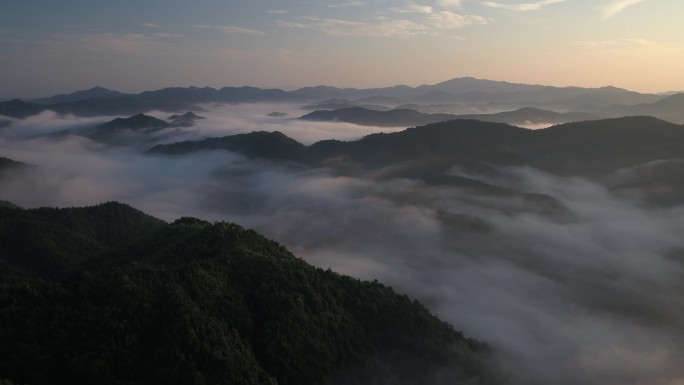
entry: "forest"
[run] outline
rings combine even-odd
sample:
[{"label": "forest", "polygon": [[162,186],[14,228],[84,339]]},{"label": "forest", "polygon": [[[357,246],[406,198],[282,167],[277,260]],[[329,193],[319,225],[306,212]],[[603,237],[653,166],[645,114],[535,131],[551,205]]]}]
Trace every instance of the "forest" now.
[{"label": "forest", "polygon": [[236,224],[184,217],[170,224],[121,203],[110,202],[90,207],[22,209],[7,202],[0,204],[0,378],[2,384],[272,384],[434,384],[447,383],[493,384],[502,382],[488,345],[467,337],[429,312],[422,304],[376,281],[364,281],[309,265],[282,246]]}]

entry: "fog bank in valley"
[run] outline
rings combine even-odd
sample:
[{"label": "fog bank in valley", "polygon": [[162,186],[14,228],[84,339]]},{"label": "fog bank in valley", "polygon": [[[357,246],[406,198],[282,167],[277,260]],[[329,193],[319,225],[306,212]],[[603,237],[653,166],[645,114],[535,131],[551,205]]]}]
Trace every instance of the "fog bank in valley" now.
[{"label": "fog bank in valley", "polygon": [[[0,130],[0,156],[28,163],[31,167],[5,172],[0,181],[0,197],[25,207],[89,205],[116,199],[169,221],[185,216],[232,221],[256,230],[287,246],[292,252],[315,265],[365,279],[378,279],[419,300],[467,335],[486,341],[498,349],[500,362],[515,384],[634,384],[673,385],[684,381],[684,240],[684,207],[648,208],[637,201],[615,195],[598,182],[575,178],[562,178],[527,168],[498,168],[486,175],[454,167],[451,173],[526,192],[545,194],[557,200],[558,212],[547,212],[518,195],[498,196],[470,193],[461,187],[436,184],[417,179],[378,179],[357,175],[340,175],[327,169],[309,169],[295,165],[248,159],[221,150],[182,157],[148,156],[141,152],[152,146],[108,146],[64,131],[77,130],[108,120],[59,117],[46,112],[37,117],[13,122]],[[306,144],[323,139],[356,139],[367,133],[389,130],[336,123],[304,122],[292,119],[300,113],[296,106],[264,105],[210,106],[198,113],[208,119],[155,140],[165,142],[255,131],[280,131]],[[283,117],[267,116],[274,111],[288,113]],[[165,119],[169,114],[158,111],[151,114]]]}]

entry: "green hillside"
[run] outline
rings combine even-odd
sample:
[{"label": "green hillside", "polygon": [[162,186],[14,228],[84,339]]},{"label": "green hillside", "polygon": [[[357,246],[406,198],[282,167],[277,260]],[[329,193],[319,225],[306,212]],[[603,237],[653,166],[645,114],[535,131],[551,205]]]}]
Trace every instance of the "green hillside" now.
[{"label": "green hillside", "polygon": [[490,384],[499,382],[486,345],[467,338],[431,314],[422,305],[377,282],[366,282],[311,266],[289,253],[284,247],[238,225],[183,218],[169,225],[122,204],[109,203],[87,208],[21,210],[0,207],[0,378],[19,384],[418,384],[445,383]]}]

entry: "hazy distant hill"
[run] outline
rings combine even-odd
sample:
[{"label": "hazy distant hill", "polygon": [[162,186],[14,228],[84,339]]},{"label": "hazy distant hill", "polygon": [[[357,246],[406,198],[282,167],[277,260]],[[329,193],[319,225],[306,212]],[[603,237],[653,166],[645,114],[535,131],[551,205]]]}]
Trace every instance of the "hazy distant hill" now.
[{"label": "hazy distant hill", "polygon": [[684,93],[678,93],[663,98],[654,103],[648,104],[640,104],[627,108],[619,112],[627,113],[633,115],[645,115],[656,116],[660,118],[680,124],[684,124]]},{"label": "hazy distant hill", "polygon": [[221,89],[189,87],[187,88],[171,88],[128,95],[103,98],[89,98],[57,103],[48,105],[26,102],[18,99],[0,103],[0,115],[18,118],[23,118],[34,115],[46,110],[51,110],[61,114],[73,114],[81,116],[90,116],[128,114],[151,110],[179,111],[193,108],[202,103],[233,103],[303,101],[300,97],[282,90],[272,90],[249,87],[226,87]]},{"label": "hazy distant hill", "polygon": [[8,158],[2,157],[0,157],[0,171],[4,171],[5,170],[23,166],[27,164],[20,162]]},{"label": "hazy distant hill", "polygon": [[[440,173],[456,164],[487,163],[509,166],[529,166],[563,175],[598,175],[656,160],[684,157],[684,127],[650,117],[628,117],[563,124],[540,130],[530,130],[505,124],[470,120],[455,120],[411,128],[395,133],[369,135],[357,141],[345,142],[334,140],[321,141],[306,147],[279,133],[273,133],[283,145],[276,146],[278,151],[271,152],[268,146],[256,145],[269,133],[257,133],[157,146],[149,152],[169,154],[183,154],[205,150],[223,149],[240,152],[249,147],[248,155],[275,159],[296,160],[314,166],[324,164],[329,167],[335,164],[327,161],[334,159],[343,160],[342,164],[357,164],[363,167],[382,167],[395,164],[418,175],[425,173]],[[243,141],[250,143],[246,148],[236,144]]]},{"label": "hazy distant hill", "polygon": [[136,115],[126,118],[116,118],[113,120],[98,126],[99,129],[104,130],[128,130],[153,129],[168,128],[172,126],[169,123],[157,118],[140,113]]},{"label": "hazy distant hill", "polygon": [[182,115],[176,114],[172,115],[168,118],[171,122],[171,125],[175,127],[190,127],[194,125],[197,121],[207,119],[204,117],[198,115],[191,111],[189,111]]},{"label": "hazy distant hill", "polygon": [[310,266],[282,246],[238,225],[183,218],[170,225],[118,202],[84,208],[25,210],[0,206],[0,357],[0,373],[3,383],[26,384],[255,384],[315,384],[348,385],[377,384],[417,385],[443,383],[487,385],[501,383],[488,346],[465,337],[416,302],[375,281],[366,282]]},{"label": "hazy distant hill", "polygon": [[0,102],[0,115],[21,119],[38,114],[46,109],[45,107],[37,104],[26,102],[17,98],[12,100],[3,102]]},{"label": "hazy distant hill", "polygon": [[50,97],[31,100],[32,103],[42,104],[47,105],[72,102],[85,99],[104,99],[124,96],[127,94],[100,87],[92,87],[94,88],[74,92],[69,94],[61,94]]},{"label": "hazy distant hill", "polygon": [[408,126],[421,125],[454,119],[455,115],[445,114],[425,114],[414,110],[404,109],[395,109],[387,111],[372,110],[360,107],[353,107],[329,111],[327,110],[319,110],[302,116],[298,119],[313,121],[344,122],[370,126]]},{"label": "hazy distant hill", "polygon": [[533,108],[522,108],[514,111],[510,111],[493,114],[470,114],[466,115],[446,114],[428,114],[409,109],[395,109],[387,111],[372,110],[360,107],[354,107],[327,111],[314,111],[299,118],[303,120],[320,121],[335,121],[352,123],[360,125],[377,126],[411,126],[422,125],[456,119],[474,119],[484,121],[522,125],[539,124],[554,124],[595,119],[598,117],[592,114],[576,112],[572,113],[561,113]]},{"label": "hazy distant hill", "polygon": [[163,130],[174,127],[173,125],[163,120],[140,113],[126,118],[116,118],[108,122],[100,124],[94,127],[78,130],[75,133],[103,143],[115,145],[137,144],[151,139],[146,137],[152,134],[156,135]]},{"label": "hazy distant hill", "polygon": [[[441,83],[416,87],[400,86],[367,89],[339,88],[327,86],[307,87],[292,91],[251,87],[225,87],[220,89],[192,87],[174,87],[134,94],[123,94],[98,87],[70,94],[37,99],[38,102],[50,104],[29,103],[15,100],[0,103],[0,114],[20,118],[36,114],[48,108],[61,114],[69,113],[84,116],[130,114],[150,110],[180,111],[194,108],[203,103],[306,102],[333,98],[351,100],[362,100],[353,105],[367,104],[387,107],[414,101],[424,103],[472,103],[477,104],[504,103],[512,108],[529,107],[574,110],[579,106],[585,111],[602,115],[600,109],[609,106],[655,102],[662,97],[655,95],[641,94],[612,87],[595,88],[559,87],[520,84],[471,78],[458,78]],[[664,110],[656,116],[664,117],[672,111]]]}]

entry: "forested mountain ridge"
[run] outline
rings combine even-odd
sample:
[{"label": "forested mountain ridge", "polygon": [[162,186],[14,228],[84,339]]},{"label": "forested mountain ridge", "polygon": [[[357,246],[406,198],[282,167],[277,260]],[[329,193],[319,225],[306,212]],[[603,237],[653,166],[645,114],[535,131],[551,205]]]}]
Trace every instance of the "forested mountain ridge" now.
[{"label": "forested mountain ridge", "polygon": [[[311,266],[289,253],[284,247],[238,225],[183,218],[169,225],[125,205],[109,203],[86,208],[24,210],[0,207],[1,245],[0,261],[0,379],[22,384],[100,383],[105,384],[401,384],[461,383],[484,384],[499,383],[498,375],[486,345],[467,338],[428,312],[423,306],[377,282],[364,282]],[[39,262],[43,258],[51,261],[49,270]]]},{"label": "forested mountain ridge", "polygon": [[[413,164],[438,175],[454,165],[477,162],[508,166],[529,166],[560,175],[592,176],[657,160],[684,157],[684,127],[652,117],[637,116],[562,124],[539,130],[531,130],[505,124],[472,120],[454,120],[409,128],[400,132],[371,134],[355,141],[324,140],[306,147],[280,133],[270,133],[278,138],[278,143],[288,143],[275,147],[280,151],[273,151],[260,139],[269,133],[254,133],[154,146],[148,153],[179,155],[200,151],[222,149],[243,154],[247,156],[300,162],[315,167],[323,165],[331,166],[331,160],[348,165],[357,163],[361,167],[380,167]],[[239,137],[241,144],[236,146]]]},{"label": "forested mountain ridge", "polygon": [[490,122],[505,123],[515,125],[546,124],[550,125],[562,123],[597,119],[596,115],[585,113],[563,113],[533,108],[522,108],[512,111],[489,114],[460,114],[438,113],[425,113],[409,108],[400,108],[383,111],[359,107],[349,107],[331,110],[317,110],[300,117],[300,120],[344,122],[360,125],[375,126],[405,126],[403,127],[422,125],[457,119],[471,119]]}]

